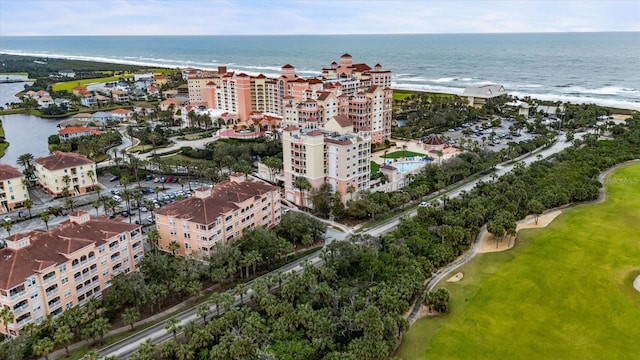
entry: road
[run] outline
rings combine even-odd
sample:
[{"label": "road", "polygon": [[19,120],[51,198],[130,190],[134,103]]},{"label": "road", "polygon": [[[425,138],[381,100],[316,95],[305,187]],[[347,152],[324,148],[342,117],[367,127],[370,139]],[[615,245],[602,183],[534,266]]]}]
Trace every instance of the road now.
[{"label": "road", "polygon": [[[126,359],[137,350],[138,346],[147,339],[151,339],[152,343],[157,344],[170,338],[172,334],[165,329],[167,323],[163,321],[134,335],[101,350],[100,357],[114,356],[120,359]],[[468,183],[452,191],[443,191],[439,196],[457,197],[463,191],[469,192],[480,181],[492,181],[496,176],[500,176],[512,170],[516,163],[509,165],[499,165],[493,173]],[[519,162],[527,165],[540,159],[548,157],[572,145],[572,143],[565,140],[564,134],[561,134],[551,147],[522,158]],[[396,216],[389,220],[379,224],[362,232],[364,234],[376,237],[391,231],[397,227],[403,217],[416,215],[418,209],[411,209],[404,213]],[[471,260],[477,254],[477,240],[470,250],[464,255],[435,274],[426,285],[432,287],[448,274],[463,264]],[[320,266],[323,262],[319,251],[280,269],[283,273],[303,270],[301,265],[304,261],[308,261],[315,266]],[[197,305],[176,316],[182,326],[192,320],[198,322],[203,321],[196,313]],[[351,232],[341,233],[329,226],[327,232],[328,242],[344,240]],[[243,300],[248,301],[251,293],[251,282],[246,285],[248,296]],[[418,302],[411,313],[419,313],[421,304]],[[240,297],[236,296],[235,305],[240,305]],[[577,139],[585,134],[576,134]],[[212,305],[211,311],[215,310]]]}]

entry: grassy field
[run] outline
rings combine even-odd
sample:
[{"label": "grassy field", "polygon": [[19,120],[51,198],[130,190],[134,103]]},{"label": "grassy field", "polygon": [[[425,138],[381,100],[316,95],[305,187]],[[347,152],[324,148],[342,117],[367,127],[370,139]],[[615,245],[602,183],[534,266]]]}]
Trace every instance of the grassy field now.
[{"label": "grassy field", "polygon": [[54,91],[61,91],[66,90],[71,92],[74,87],[79,86],[85,86],[89,84],[96,83],[111,82],[120,80],[122,78],[126,78],[131,76],[113,76],[107,77],[86,79],[66,81],[67,82],[61,82],[55,83],[52,87]]},{"label": "grassy field", "polygon": [[480,255],[460,270],[465,276],[459,283],[440,283],[451,292],[450,315],[418,320],[405,336],[396,356],[402,359],[629,359],[637,355],[640,335],[640,293],[633,289],[632,281],[640,272],[640,181],[640,164],[632,164],[617,170],[609,176],[606,187],[608,200],[604,203],[581,205],[567,210],[546,228],[524,231],[519,234],[515,249],[506,252]]},{"label": "grassy field", "polygon": [[417,94],[426,94],[430,97],[436,97],[449,98],[453,99],[456,95],[452,94],[443,93],[429,92],[410,90],[407,90],[393,89],[393,100],[398,101],[402,100],[412,95]]},{"label": "grassy field", "polygon": [[389,153],[380,157],[384,158],[393,159],[405,157],[409,157],[420,156],[420,157],[427,156],[426,154],[419,153],[410,151],[406,150],[408,151],[397,151]]}]

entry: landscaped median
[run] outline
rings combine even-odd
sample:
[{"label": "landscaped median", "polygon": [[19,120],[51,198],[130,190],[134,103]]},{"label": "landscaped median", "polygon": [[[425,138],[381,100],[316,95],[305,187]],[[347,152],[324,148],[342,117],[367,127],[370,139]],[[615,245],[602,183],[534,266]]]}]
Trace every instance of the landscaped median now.
[{"label": "landscaped median", "polygon": [[449,315],[424,318],[415,323],[405,335],[397,355],[403,359],[504,359],[534,359],[634,358],[640,336],[640,293],[634,290],[632,284],[635,275],[640,274],[640,212],[640,164],[634,163],[615,170],[605,180],[607,201],[596,204],[586,204],[567,209],[546,228],[526,230],[518,234],[515,247],[510,251],[482,254],[458,270],[465,275],[460,281],[439,284],[451,293],[450,311]]}]

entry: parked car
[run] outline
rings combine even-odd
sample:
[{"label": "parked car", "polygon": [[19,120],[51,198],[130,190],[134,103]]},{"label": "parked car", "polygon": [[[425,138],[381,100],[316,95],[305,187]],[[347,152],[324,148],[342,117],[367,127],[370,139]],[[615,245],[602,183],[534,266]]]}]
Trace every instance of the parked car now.
[{"label": "parked car", "polygon": [[121,214],[122,217],[128,217],[129,215],[129,213],[127,211],[123,211]]},{"label": "parked car", "polygon": [[112,195],[120,195],[120,190],[117,189],[113,189],[110,191]]},{"label": "parked car", "polygon": [[149,188],[148,187],[146,191],[148,194],[152,194],[155,193],[154,189],[150,187]]},{"label": "parked car", "polygon": [[154,178],[153,181],[155,183],[159,183],[160,182],[160,178]]},{"label": "parked car", "polygon": [[141,207],[140,210],[142,212],[148,212],[148,209],[145,207]]},{"label": "parked car", "polygon": [[421,202],[419,205],[419,207],[427,207],[428,205],[428,203],[426,202]]},{"label": "parked car", "polygon": [[12,220],[10,216],[4,216],[3,219],[4,222],[12,222]]},{"label": "parked car", "polygon": [[117,181],[119,178],[118,176],[113,176],[108,180],[111,182]]},{"label": "parked car", "polygon": [[151,215],[150,215],[145,219],[150,223],[154,223],[155,221],[153,216]]},{"label": "parked car", "polygon": [[167,183],[171,183],[172,182],[172,178],[171,177],[167,177],[166,182]]},{"label": "parked car", "polygon": [[173,179],[173,183],[177,183],[181,180],[180,179],[176,177],[176,178]]}]

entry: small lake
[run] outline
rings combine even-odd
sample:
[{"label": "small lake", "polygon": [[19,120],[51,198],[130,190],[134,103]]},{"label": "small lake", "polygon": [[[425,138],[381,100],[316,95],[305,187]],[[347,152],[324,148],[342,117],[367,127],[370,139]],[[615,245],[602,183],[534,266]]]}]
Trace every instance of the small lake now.
[{"label": "small lake", "polygon": [[27,78],[26,76],[18,75],[13,75],[1,74],[0,79],[19,80],[25,80],[25,82],[13,83],[4,83],[0,84],[0,106],[7,108],[6,104],[14,102],[20,102],[19,98],[14,95],[24,90],[24,86],[28,84],[32,84],[32,82],[26,82]]},{"label": "small lake", "polygon": [[32,115],[20,114],[0,116],[5,132],[5,136],[10,145],[5,152],[5,156],[0,159],[0,163],[18,166],[16,163],[18,157],[23,154],[30,153],[36,158],[49,155],[48,144],[48,136],[55,134],[59,130],[57,126],[63,119],[57,119],[53,120],[40,118]]}]

